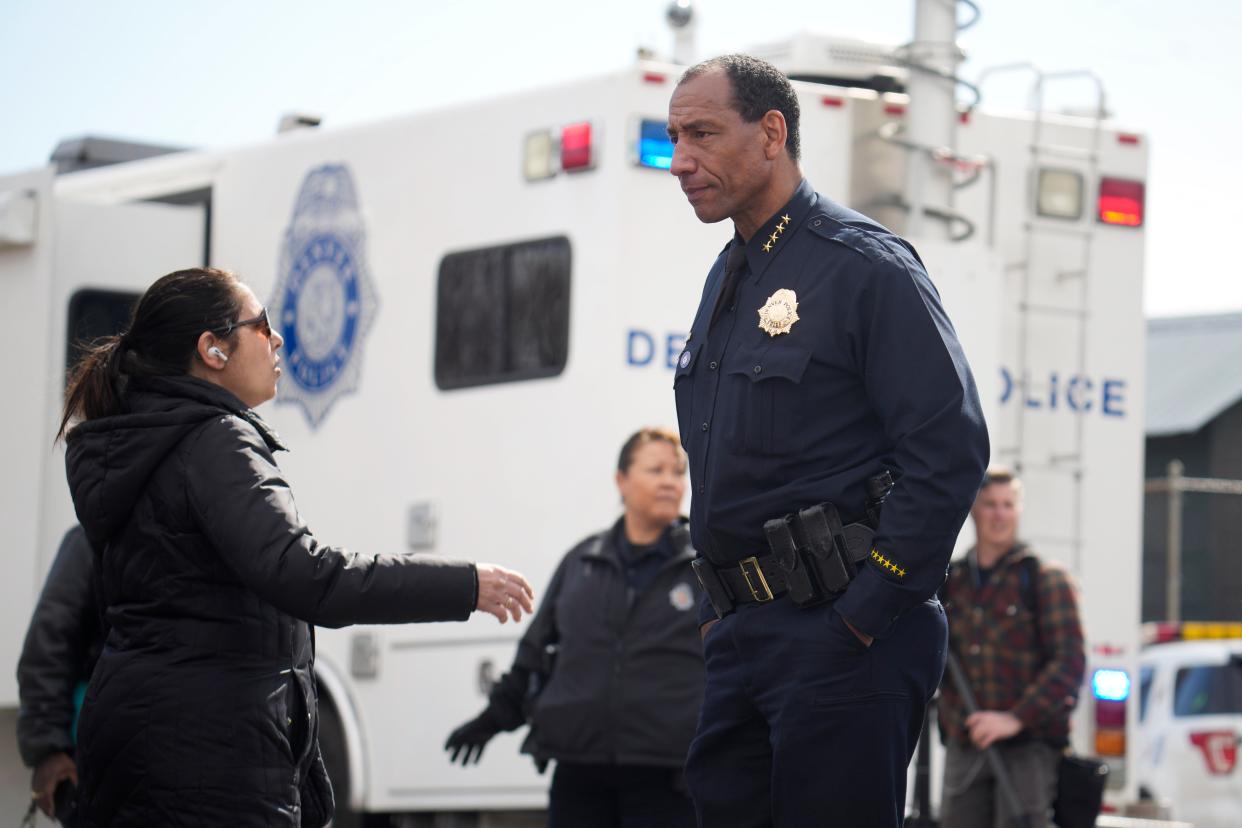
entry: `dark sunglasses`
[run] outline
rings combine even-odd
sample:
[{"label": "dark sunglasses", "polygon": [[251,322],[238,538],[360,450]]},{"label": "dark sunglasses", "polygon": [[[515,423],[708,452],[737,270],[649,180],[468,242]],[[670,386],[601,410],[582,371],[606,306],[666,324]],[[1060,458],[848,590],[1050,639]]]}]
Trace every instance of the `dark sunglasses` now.
[{"label": "dark sunglasses", "polygon": [[259,333],[266,338],[270,338],[272,332],[269,321],[267,309],[264,307],[259,315],[249,319],[242,320],[232,323],[217,331],[222,336],[226,336],[235,330],[242,327],[253,325],[257,327]]}]

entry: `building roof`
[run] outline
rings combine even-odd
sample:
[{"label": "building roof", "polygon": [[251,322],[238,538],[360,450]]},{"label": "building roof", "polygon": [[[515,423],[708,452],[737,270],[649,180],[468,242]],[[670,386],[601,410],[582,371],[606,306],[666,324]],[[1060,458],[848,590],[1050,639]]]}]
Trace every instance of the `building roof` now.
[{"label": "building roof", "polygon": [[1148,437],[1170,436],[1197,431],[1242,398],[1242,313],[1221,314],[1149,319],[1147,324],[1146,433]]}]

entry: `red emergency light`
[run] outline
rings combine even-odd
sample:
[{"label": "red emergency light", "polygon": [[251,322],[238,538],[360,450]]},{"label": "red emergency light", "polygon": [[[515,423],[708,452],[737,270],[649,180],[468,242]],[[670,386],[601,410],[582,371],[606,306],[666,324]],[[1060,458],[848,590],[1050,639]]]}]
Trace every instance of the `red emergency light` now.
[{"label": "red emergency light", "polygon": [[1144,215],[1144,182],[1105,177],[1101,178],[1097,208],[1097,216],[1099,221],[1106,224],[1137,227],[1143,225]]},{"label": "red emergency light", "polygon": [[836,96],[824,96],[820,99],[823,105],[832,108],[839,108],[844,107],[845,103],[844,99]]},{"label": "red emergency light", "polygon": [[589,121],[565,126],[562,130],[560,143],[561,155],[561,169],[565,171],[585,170],[591,168],[594,164],[592,149],[592,126]]}]

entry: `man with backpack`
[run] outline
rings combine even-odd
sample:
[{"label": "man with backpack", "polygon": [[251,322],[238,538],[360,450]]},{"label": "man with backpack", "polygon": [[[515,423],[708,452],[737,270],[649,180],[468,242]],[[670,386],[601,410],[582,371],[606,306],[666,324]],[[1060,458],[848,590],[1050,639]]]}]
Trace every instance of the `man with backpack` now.
[{"label": "man with backpack", "polygon": [[1025,814],[1035,818],[1032,824],[1045,824],[1055,795],[1059,760],[1068,743],[1069,721],[1084,677],[1085,659],[1075,584],[1061,565],[1040,559],[1017,537],[1022,508],[1022,483],[1007,469],[989,469],[971,512],[976,531],[976,546],[952,564],[942,594],[949,625],[949,640],[979,708],[970,714],[958,689],[949,680],[942,683],[939,716],[941,734],[947,745],[941,813],[942,828],[987,828],[1011,824],[992,768],[983,751],[996,746]]}]

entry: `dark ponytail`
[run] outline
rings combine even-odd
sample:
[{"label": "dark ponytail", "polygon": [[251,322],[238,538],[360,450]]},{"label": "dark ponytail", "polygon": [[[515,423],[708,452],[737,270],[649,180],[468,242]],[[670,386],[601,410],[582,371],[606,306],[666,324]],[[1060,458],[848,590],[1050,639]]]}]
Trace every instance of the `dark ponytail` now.
[{"label": "dark ponytail", "polygon": [[[162,277],[149,287],[136,306],[128,330],[119,336],[105,338],[87,347],[69,382],[62,419],[57,439],[65,436],[73,419],[85,421],[121,413],[126,386],[130,377],[176,376],[187,373],[196,355],[198,339],[203,332],[223,330],[237,319],[243,307],[238,278],[230,272],[213,268],[193,268],[174,272]],[[227,340],[237,337],[235,333],[220,338]]]}]

